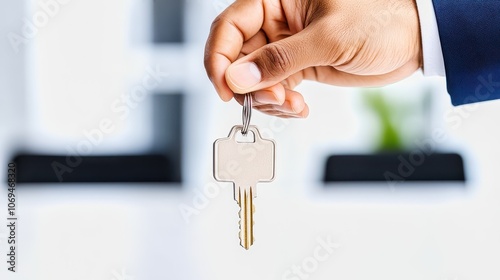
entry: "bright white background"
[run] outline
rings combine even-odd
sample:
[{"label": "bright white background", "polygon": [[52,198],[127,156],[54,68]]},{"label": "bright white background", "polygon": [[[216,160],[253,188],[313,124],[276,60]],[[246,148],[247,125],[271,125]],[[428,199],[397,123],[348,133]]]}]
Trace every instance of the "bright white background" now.
[{"label": "bright white background", "polygon": [[[224,2],[188,0],[187,43],[183,46],[172,45],[154,46],[148,45],[148,1],[91,1],[71,0],[16,54],[7,39],[0,41],[0,160],[0,178],[5,178],[6,165],[12,153],[21,148],[35,151],[62,152],[82,139],[84,131],[96,127],[102,118],[116,119],[118,129],[93,150],[94,154],[143,151],[152,140],[148,125],[148,102],[144,102],[123,122],[108,107],[113,101],[140,81],[147,67],[158,65],[171,75],[159,85],[158,90],[184,89],[187,96],[184,155],[184,184],[181,189],[155,185],[39,185],[19,187],[18,274],[7,273],[5,264],[6,228],[0,226],[0,274],[2,279],[116,279],[298,279],[286,274],[294,265],[301,266],[313,257],[319,238],[331,238],[340,246],[308,274],[308,279],[463,280],[499,278],[500,246],[500,157],[499,102],[488,102],[473,108],[452,108],[442,79],[424,79],[420,73],[386,89],[391,98],[412,102],[419,99],[425,89],[432,88],[434,107],[430,129],[445,129],[449,138],[438,146],[443,151],[459,152],[465,156],[469,181],[466,185],[403,185],[393,189],[384,184],[324,189],[320,181],[326,157],[333,153],[370,151],[375,134],[358,90],[305,83],[299,87],[312,109],[308,120],[281,121],[255,112],[252,122],[272,135],[278,144],[277,179],[272,183],[259,185],[256,203],[255,245],[247,252],[238,246],[237,207],[229,184],[215,183],[211,176],[212,143],[216,138],[225,137],[232,125],[240,123],[241,109],[235,102],[224,103],[219,100],[203,72],[203,48],[210,23]],[[30,18],[40,9],[39,2],[1,0],[0,33],[5,39],[9,32],[20,32],[24,18]],[[194,202],[207,189],[216,191],[186,222],[179,209],[186,206],[195,207]],[[6,210],[5,185],[2,181],[0,211]],[[459,116],[459,126],[443,116]],[[474,112],[461,115],[466,109]]]}]

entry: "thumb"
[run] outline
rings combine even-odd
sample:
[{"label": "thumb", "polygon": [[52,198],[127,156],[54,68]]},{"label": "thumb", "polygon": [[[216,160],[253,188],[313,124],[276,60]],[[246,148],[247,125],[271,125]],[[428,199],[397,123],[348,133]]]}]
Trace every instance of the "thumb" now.
[{"label": "thumb", "polygon": [[225,74],[226,82],[233,92],[238,93],[246,93],[258,90],[272,86],[284,80],[293,74],[306,68],[319,65],[324,60],[319,49],[320,44],[315,39],[311,31],[306,29],[297,34],[264,46],[245,56],[236,61],[228,67]]}]

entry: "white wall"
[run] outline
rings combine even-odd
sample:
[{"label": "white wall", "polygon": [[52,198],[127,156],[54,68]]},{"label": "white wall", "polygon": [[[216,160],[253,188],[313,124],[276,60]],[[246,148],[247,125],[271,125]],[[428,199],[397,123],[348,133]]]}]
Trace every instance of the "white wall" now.
[{"label": "white wall", "polygon": [[[139,26],[148,24],[138,19],[145,8],[139,1],[88,1],[72,0],[37,35],[34,55],[27,65],[34,68],[28,84],[35,83],[27,101],[30,111],[20,115],[15,125],[10,120],[11,112],[23,108],[21,100],[10,92],[24,92],[22,69],[10,78],[0,74],[2,92],[6,86],[9,104],[0,101],[1,127],[4,134],[0,155],[3,163],[12,147],[5,143],[22,123],[22,115],[28,116],[29,144],[38,149],[60,150],[60,145],[80,141],[84,130],[91,128],[103,117],[114,117],[107,104],[141,79],[145,66],[158,63],[173,75],[158,87],[164,89],[186,89],[187,98],[184,184],[182,190],[162,186],[122,185],[33,186],[19,188],[20,244],[19,275],[7,274],[1,265],[1,279],[235,279],[295,279],[291,272],[293,265],[310,265],[309,279],[420,279],[443,280],[492,279],[500,277],[497,267],[500,260],[500,197],[499,148],[500,130],[496,129],[500,113],[498,102],[483,103],[477,107],[451,107],[443,79],[424,79],[419,73],[407,80],[387,88],[391,97],[411,100],[427,87],[434,88],[434,109],[431,129],[444,129],[450,137],[438,145],[441,150],[462,153],[465,157],[469,181],[464,188],[453,184],[409,185],[391,188],[384,184],[325,189],[319,181],[326,156],[335,153],[370,150],[372,139],[369,115],[363,107],[359,90],[305,83],[299,87],[310,105],[311,114],[308,119],[285,122],[255,112],[252,122],[268,133],[272,132],[278,146],[277,177],[275,182],[258,185],[259,195],[256,201],[255,245],[247,252],[238,246],[237,204],[232,200],[231,184],[215,183],[212,177],[212,143],[216,138],[225,137],[233,125],[241,123],[241,107],[234,102],[224,103],[219,100],[205,75],[202,63],[204,42],[218,2],[193,0],[186,2],[189,8],[188,41],[185,47],[141,45],[141,32],[128,33],[130,26],[129,15],[134,14]],[[145,111],[138,111],[138,123],[126,122],[94,152],[139,150],[148,144],[148,138],[127,138],[149,120],[139,117]],[[313,270],[315,249],[329,237],[339,245]],[[186,222],[179,209],[186,206],[195,207],[197,212]],[[14,14],[0,8],[0,19],[6,19],[8,13],[18,25],[22,7]],[[193,203],[207,189],[216,193],[197,207]],[[18,57],[7,55],[8,63],[3,65],[16,66]],[[2,61],[8,47],[0,44]],[[5,243],[1,243],[0,250],[3,264]],[[0,25],[0,35],[6,32],[4,25]],[[2,194],[0,208],[6,207]],[[13,4],[2,1],[3,7]],[[25,13],[32,13],[36,6]]]}]

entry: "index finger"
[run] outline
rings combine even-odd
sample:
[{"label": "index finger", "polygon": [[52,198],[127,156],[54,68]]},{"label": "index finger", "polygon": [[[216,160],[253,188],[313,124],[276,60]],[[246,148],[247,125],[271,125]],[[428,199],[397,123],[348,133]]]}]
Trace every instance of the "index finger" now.
[{"label": "index finger", "polygon": [[228,101],[232,99],[233,93],[225,81],[225,73],[228,67],[238,58],[244,43],[258,33],[262,27],[264,19],[264,10],[262,0],[237,0],[215,19],[212,25],[205,49],[204,60],[205,68],[210,79],[219,95],[224,101]]}]

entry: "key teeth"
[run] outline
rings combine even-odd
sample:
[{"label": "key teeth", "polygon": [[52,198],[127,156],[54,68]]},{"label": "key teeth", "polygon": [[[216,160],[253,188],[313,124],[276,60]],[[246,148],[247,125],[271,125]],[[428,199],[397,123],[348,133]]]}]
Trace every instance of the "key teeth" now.
[{"label": "key teeth", "polygon": [[[241,216],[241,208],[240,206],[239,217],[240,218],[238,223],[239,225],[239,232],[240,246],[242,246],[245,250],[249,250],[255,241],[255,238],[253,234],[252,233],[252,238],[249,245],[245,247],[245,243],[243,234],[243,230],[241,226],[242,221]],[[255,212],[255,207],[252,207],[252,214],[256,213]],[[255,221],[253,221],[252,225],[255,225]]]},{"label": "key teeth", "polygon": [[[244,196],[242,201],[242,193],[240,189],[238,203],[240,208],[239,215],[239,233],[240,245],[247,250],[252,246],[255,240],[253,233],[253,225],[256,223],[253,219],[253,215],[255,212],[255,206],[253,205],[252,190],[250,189],[248,194],[246,189],[243,195]],[[247,219],[249,217],[243,217],[243,215],[247,213],[244,212],[244,207],[248,207],[247,203],[251,203],[251,214],[250,216],[252,220],[251,228],[247,229],[242,226],[242,221]],[[246,240],[247,235],[249,233],[251,240]],[[246,199],[250,196],[249,200]],[[243,231],[249,231],[246,233]]]},{"label": "key teeth", "polygon": [[[251,246],[252,245],[253,245],[255,239],[254,239],[252,234],[252,239],[248,245],[247,247],[246,244],[243,229],[241,225],[242,225],[242,209],[240,205],[239,218],[239,223],[238,221],[239,227],[239,232],[240,246],[242,246],[245,250],[249,250]],[[255,222],[252,223],[255,224]]]}]

